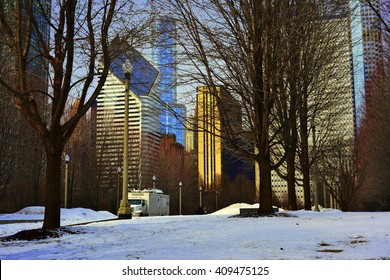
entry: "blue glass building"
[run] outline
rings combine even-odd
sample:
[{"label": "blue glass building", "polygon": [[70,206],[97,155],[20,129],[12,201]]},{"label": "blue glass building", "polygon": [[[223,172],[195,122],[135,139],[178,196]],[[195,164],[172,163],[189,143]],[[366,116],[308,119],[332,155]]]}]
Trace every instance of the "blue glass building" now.
[{"label": "blue glass building", "polygon": [[186,107],[182,104],[177,103],[176,78],[176,45],[175,22],[172,18],[165,16],[156,21],[153,26],[152,43],[152,60],[158,68],[160,72],[154,92],[157,97],[159,97],[161,103],[160,112],[160,132],[166,134],[175,134],[177,142],[185,146],[186,139],[185,135],[184,120],[186,113]]},{"label": "blue glass building", "polygon": [[111,63],[111,72],[122,81],[124,81],[124,74],[122,68],[123,64],[127,58],[132,66],[132,71],[130,75],[130,90],[142,101],[142,112],[143,130],[148,132],[159,133],[160,127],[158,119],[159,117],[158,112],[160,107],[158,102],[155,97],[151,93],[158,79],[159,73],[158,69],[146,58],[138,51],[133,48],[126,42],[120,42],[121,46],[118,56]]}]

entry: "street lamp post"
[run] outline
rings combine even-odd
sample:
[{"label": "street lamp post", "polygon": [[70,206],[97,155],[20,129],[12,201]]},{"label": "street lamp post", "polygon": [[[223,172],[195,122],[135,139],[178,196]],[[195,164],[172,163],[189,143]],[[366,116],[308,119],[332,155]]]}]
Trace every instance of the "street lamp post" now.
[{"label": "street lamp post", "polygon": [[199,198],[200,198],[199,204],[202,209],[202,186],[200,186],[199,189],[200,194]]},{"label": "street lamp post", "polygon": [[70,159],[70,157],[67,153],[65,156],[65,176],[64,180],[65,185],[64,196],[64,208],[67,208],[68,192],[68,167]]},{"label": "street lamp post", "polygon": [[155,188],[156,177],[154,174],[152,177],[153,184],[152,185],[154,190]]},{"label": "street lamp post", "polygon": [[122,171],[121,167],[119,166],[118,165],[117,172],[117,198],[116,200],[117,204],[116,206],[119,210],[120,194],[120,183],[119,185],[120,179],[120,175]]},{"label": "street lamp post", "polygon": [[123,175],[122,194],[122,198],[118,212],[118,219],[131,219],[131,213],[130,206],[128,202],[128,137],[129,132],[128,128],[129,128],[128,122],[129,116],[129,91],[130,75],[132,71],[132,66],[129,60],[127,58],[122,67],[125,77],[125,96],[124,119],[124,135],[123,158]]},{"label": "street lamp post", "polygon": [[182,215],[182,183],[180,180],[179,185],[179,215]]}]

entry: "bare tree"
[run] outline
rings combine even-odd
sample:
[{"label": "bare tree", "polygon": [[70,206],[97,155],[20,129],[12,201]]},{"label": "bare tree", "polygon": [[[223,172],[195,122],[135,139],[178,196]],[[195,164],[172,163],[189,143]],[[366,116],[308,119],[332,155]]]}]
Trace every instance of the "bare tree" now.
[{"label": "bare tree", "polygon": [[[60,227],[60,210],[61,160],[64,147],[77,125],[80,119],[92,105],[104,84],[110,67],[109,36],[113,31],[111,27],[119,6],[116,0],[107,0],[96,4],[92,1],[82,2],[72,0],[56,2],[57,8],[52,10],[48,1],[5,1],[0,2],[0,27],[2,34],[2,45],[6,45],[15,62],[16,84],[10,84],[0,78],[0,82],[16,100],[16,107],[39,136],[43,144],[46,155],[46,187],[45,204],[46,208],[43,228],[48,229]],[[28,86],[29,73],[33,64],[39,62],[47,66],[46,71],[50,71],[52,79],[48,91]],[[64,119],[63,116],[67,101],[77,87],[80,101],[75,114],[69,119]],[[50,119],[44,119],[38,107],[37,100],[38,96],[48,96],[51,106]],[[81,79],[75,79],[74,74],[76,70],[75,61],[81,57],[87,57],[86,66]],[[97,60],[101,55],[106,63],[95,86],[91,87],[95,77]],[[53,34],[53,45],[51,45],[48,36],[49,27]]]},{"label": "bare tree", "polygon": [[378,69],[367,90],[366,109],[365,116],[359,136],[358,147],[361,151],[360,165],[366,165],[366,179],[359,198],[361,209],[375,211],[386,211],[390,209],[390,177],[388,171],[390,167],[390,147],[387,140],[390,135],[389,125],[390,117],[388,110],[390,92],[388,86],[390,79],[388,72],[389,50],[389,42],[388,33],[384,37],[386,41],[385,48],[384,63]]},{"label": "bare tree", "polygon": [[[350,43],[334,40],[337,35],[344,35],[345,30],[340,31],[340,24],[344,29],[345,16],[331,17],[341,6],[323,5],[317,1],[212,1],[207,5],[202,1],[172,1],[173,11],[178,17],[180,45],[187,61],[196,71],[186,73],[188,79],[212,89],[217,86],[222,86],[227,94],[232,94],[240,104],[243,116],[242,126],[229,120],[233,103],[226,103],[216,90],[214,93],[224,128],[227,132],[221,134],[235,152],[247,159],[256,162],[259,167],[259,189],[260,213],[267,214],[272,212],[271,170],[278,170],[278,174],[288,181],[289,191],[289,208],[296,209],[295,187],[297,183],[296,171],[302,171],[306,208],[310,210],[310,189],[309,172],[311,163],[309,149],[310,119],[315,118],[322,130],[316,140],[320,148],[332,134],[326,129],[335,125],[337,118],[337,112],[329,113],[329,108],[340,102],[340,88],[332,87],[331,82],[347,73],[332,69],[334,62]],[[297,164],[298,157],[301,164]]]},{"label": "bare tree", "polygon": [[173,13],[177,15],[181,37],[181,47],[189,60],[198,72],[192,73],[191,78],[199,84],[209,86],[210,89],[220,86],[241,101],[244,118],[244,126],[237,130],[237,125],[229,122],[228,114],[228,104],[221,102],[222,99],[215,90],[213,93],[218,103],[222,123],[227,132],[224,136],[234,149],[249,159],[254,161],[258,164],[260,172],[260,214],[268,214],[273,212],[272,205],[271,170],[283,162],[284,155],[280,158],[272,158],[272,146],[273,136],[278,130],[271,131],[270,127],[271,119],[271,113],[274,108],[275,98],[280,94],[275,77],[277,73],[276,61],[277,53],[281,47],[279,37],[280,29],[274,27],[279,25],[280,17],[278,17],[279,7],[275,1],[211,1],[207,4],[201,1],[170,1],[173,6]]},{"label": "bare tree", "polygon": [[374,15],[370,23],[382,40],[383,52],[383,60],[377,64],[375,73],[371,76],[366,95],[366,110],[359,141],[359,149],[364,150],[362,162],[367,165],[367,176],[359,198],[361,209],[375,211],[388,211],[390,208],[390,192],[389,163],[390,158],[388,141],[386,140],[389,135],[389,115],[388,111],[389,101],[389,94],[388,85],[390,78],[388,72],[388,68],[390,56],[390,24],[389,20],[390,10],[390,5],[389,1],[360,0],[360,2],[370,8]]},{"label": "bare tree", "polygon": [[353,143],[347,143],[342,139],[338,140],[331,151],[328,151],[329,154],[326,161],[322,161],[319,166],[319,170],[322,181],[325,185],[331,197],[335,201],[335,205],[343,211],[351,211],[357,209],[357,199],[366,178],[366,164],[362,163],[359,149],[353,148]]}]

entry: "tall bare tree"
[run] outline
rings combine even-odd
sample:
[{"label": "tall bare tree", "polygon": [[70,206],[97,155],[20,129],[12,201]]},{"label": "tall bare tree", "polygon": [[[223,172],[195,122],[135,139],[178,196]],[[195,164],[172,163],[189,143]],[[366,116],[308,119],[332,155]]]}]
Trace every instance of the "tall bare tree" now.
[{"label": "tall bare tree", "polygon": [[[0,77],[0,82],[16,100],[16,107],[26,120],[39,136],[46,152],[45,211],[43,228],[48,229],[60,227],[61,161],[64,147],[77,125],[80,119],[92,105],[104,84],[110,65],[109,40],[113,31],[112,24],[119,6],[116,0],[106,0],[96,4],[93,0],[85,1],[68,0],[54,2],[53,10],[49,1],[29,0],[1,0],[0,13],[1,44],[7,46],[7,51],[14,62],[14,70],[18,82],[12,85]],[[43,63],[51,78],[48,90],[37,89],[29,84],[34,63]],[[68,119],[63,118],[64,112],[68,99],[73,94],[78,95],[80,102],[74,115]],[[43,118],[37,101],[39,97],[44,95],[49,99],[51,110],[49,119]],[[77,69],[75,63],[76,59],[80,61],[81,57],[87,58],[81,78],[75,78],[74,73]],[[106,63],[99,79],[95,79],[97,60],[101,55]],[[52,45],[48,37],[49,28],[53,35]]]},{"label": "tall bare tree", "polygon": [[228,110],[222,106],[230,106],[221,102],[222,98],[214,91],[219,108],[224,129],[230,132],[223,134],[235,150],[258,164],[260,173],[259,199],[260,203],[259,213],[268,214],[273,212],[272,205],[271,170],[281,163],[284,158],[272,158],[272,148],[273,134],[278,130],[270,131],[271,113],[274,107],[275,99],[279,94],[276,77],[277,71],[276,60],[278,51],[282,48],[279,38],[280,30],[274,27],[279,25],[280,18],[278,14],[280,10],[277,1],[214,1],[207,3],[203,1],[182,1],[170,0],[173,7],[172,13],[177,16],[181,38],[181,48],[198,72],[190,77],[201,85],[207,85],[211,88],[218,86],[224,87],[228,93],[233,95],[241,102],[246,126],[237,130],[237,125],[228,121]]},{"label": "tall bare tree", "polygon": [[375,71],[370,74],[366,88],[365,110],[362,124],[359,135],[357,148],[359,149],[360,157],[358,160],[358,167],[365,166],[365,179],[358,196],[359,206],[360,210],[379,211],[388,211],[390,208],[390,192],[389,161],[390,157],[388,141],[386,140],[389,136],[389,115],[388,111],[389,101],[389,93],[388,86],[389,80],[388,69],[390,54],[390,24],[389,20],[390,10],[390,5],[389,1],[362,0],[359,2],[371,11],[373,15],[367,20],[367,24],[372,28],[370,36],[371,40],[375,40],[379,43],[377,49]]},{"label": "tall bare tree", "polygon": [[301,163],[299,169],[303,174],[306,208],[310,210],[310,192],[309,169],[312,161],[309,157],[309,139],[310,119],[315,118],[323,131],[317,139],[319,146],[323,145],[330,134],[326,132],[326,128],[333,126],[337,118],[335,113],[324,116],[328,109],[338,102],[340,89],[332,88],[330,81],[336,80],[334,70],[330,70],[335,60],[344,48],[340,48],[341,43],[335,40],[335,36],[342,34],[338,29],[337,21],[330,17],[339,7],[323,5],[317,1],[262,1],[258,0],[236,1],[211,1],[207,4],[202,1],[180,1],[170,0],[174,7],[172,13],[178,18],[180,45],[182,52],[196,70],[192,73],[186,72],[192,81],[202,85],[208,85],[211,89],[215,86],[222,86],[239,101],[243,114],[243,124],[240,128],[237,124],[230,122],[228,117],[232,104],[228,104],[215,92],[222,122],[226,131],[223,136],[232,148],[244,157],[257,163],[259,167],[259,190],[260,214],[267,214],[272,212],[271,170],[277,170],[285,162],[284,173],[277,172],[288,181],[290,209],[296,209],[295,187],[297,183],[296,172],[298,155]]}]

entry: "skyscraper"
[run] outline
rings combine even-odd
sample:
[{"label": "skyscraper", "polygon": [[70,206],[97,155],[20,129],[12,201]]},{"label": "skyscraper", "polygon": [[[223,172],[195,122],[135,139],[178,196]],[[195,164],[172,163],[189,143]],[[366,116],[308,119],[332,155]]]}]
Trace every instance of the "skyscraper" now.
[{"label": "skyscraper", "polygon": [[160,113],[160,123],[161,125],[160,132],[166,134],[176,134],[176,141],[185,146],[186,142],[184,123],[184,119],[186,114],[186,107],[182,104],[177,103],[176,60],[176,39],[175,20],[167,16],[163,16],[154,22],[152,36],[152,60],[160,71],[160,75],[157,81],[157,84],[154,90],[155,94],[159,97],[161,102]]},{"label": "skyscraper", "polygon": [[[199,185],[204,187],[205,192],[206,191],[220,188],[222,180],[225,174],[232,182],[239,173],[251,179],[254,175],[244,171],[246,164],[242,158],[238,157],[233,148],[226,139],[227,133],[233,133],[241,128],[242,124],[242,120],[241,104],[229,93],[221,86],[212,87],[202,86],[197,88],[196,120],[197,132],[196,143],[198,155],[198,163]],[[229,114],[222,117],[221,112],[225,112],[230,107]]]},{"label": "skyscraper", "polygon": [[[351,62],[354,84],[353,91],[355,114],[355,133],[359,128],[362,120],[362,116],[366,99],[366,92],[368,83],[372,80],[378,66],[380,65],[383,51],[382,48],[382,37],[381,33],[380,22],[377,15],[364,1],[348,0],[350,11],[351,30],[350,28],[352,51]],[[370,3],[379,11],[380,9],[380,0],[374,0]]]},{"label": "skyscraper", "polygon": [[214,94],[220,95],[220,87],[216,87],[216,93],[212,93],[209,88],[205,86],[206,87],[198,87],[197,100],[197,127],[198,135],[197,139],[198,155],[198,184],[206,191],[212,190],[220,188],[222,177],[222,151],[221,126],[220,113],[217,104],[217,99]]},{"label": "skyscraper", "polygon": [[141,189],[152,187],[152,177],[157,168],[160,139],[156,102],[150,94],[158,74],[158,70],[140,53],[125,42],[120,42],[116,39],[114,44],[121,44],[118,55],[111,64],[111,69],[104,86],[97,100],[97,113],[96,146],[99,180],[101,185],[108,187],[116,184],[118,167],[122,166],[123,154],[124,98],[125,93],[124,76],[122,66],[125,60],[129,59],[133,68],[130,76],[129,109],[129,188]]}]

